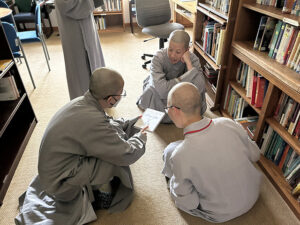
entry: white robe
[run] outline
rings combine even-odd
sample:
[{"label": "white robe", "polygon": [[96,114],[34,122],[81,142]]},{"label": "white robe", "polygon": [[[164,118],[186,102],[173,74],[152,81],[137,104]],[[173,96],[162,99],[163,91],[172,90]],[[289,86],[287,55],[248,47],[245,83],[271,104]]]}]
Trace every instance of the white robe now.
[{"label": "white robe", "polygon": [[91,204],[94,200],[92,190],[97,189],[103,184],[108,184],[113,177],[118,177],[121,182],[110,206],[110,211],[113,212],[123,210],[127,208],[131,202],[133,197],[133,182],[129,166],[140,158],[145,153],[145,148],[146,136],[136,130],[133,126],[137,119],[129,120],[125,121],[121,120],[114,120],[107,116],[96,99],[88,92],[83,96],[75,99],[66,105],[55,114],[47,127],[42,140],[39,153],[38,170],[39,175],[33,180],[28,189],[20,198],[20,213],[15,220],[17,224],[33,224],[38,223],[43,225],[62,224],[84,224],[92,221],[97,218]]},{"label": "white robe", "polygon": [[94,4],[93,0],[55,0],[56,13],[59,30],[61,38],[64,55],[66,72],[70,99],[73,99],[84,94],[88,90],[91,73],[97,68],[105,66],[103,55],[98,34],[93,16]]},{"label": "white robe", "polygon": [[[179,81],[175,78],[181,77],[180,78],[182,82],[190,82],[194,84],[198,88],[202,98],[201,115],[205,112],[207,107],[205,99],[205,93],[206,91],[205,86],[205,82],[199,59],[194,53],[190,53],[191,60],[193,69],[187,72],[186,64],[181,61],[175,64],[172,64],[169,59],[167,53],[167,48],[158,51],[153,58],[151,64],[150,71],[150,75],[144,80],[143,89],[143,93],[137,101],[137,105],[142,109],[152,108],[153,109],[164,112],[164,107],[166,107],[168,94],[172,87],[176,85]],[[170,118],[166,115],[161,122],[165,123],[171,123]]]},{"label": "white robe", "polygon": [[184,133],[191,131],[202,130],[196,133],[186,134],[184,140],[172,143],[165,149],[163,157],[164,161],[164,167],[162,172],[165,176],[170,178],[169,186],[171,195],[177,207],[182,210],[192,215],[200,217],[211,222],[224,222],[239,216],[250,210],[255,203],[259,195],[262,174],[256,169],[252,163],[259,160],[260,153],[256,143],[250,140],[245,130],[237,123],[229,119],[223,118],[212,119],[204,118],[200,121],[193,123],[184,129]]}]

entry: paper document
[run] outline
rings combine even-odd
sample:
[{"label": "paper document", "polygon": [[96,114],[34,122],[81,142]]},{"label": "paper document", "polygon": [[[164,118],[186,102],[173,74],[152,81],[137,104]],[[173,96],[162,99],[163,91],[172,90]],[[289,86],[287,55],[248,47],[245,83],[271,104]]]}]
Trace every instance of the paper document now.
[{"label": "paper document", "polygon": [[139,128],[144,128],[142,127],[148,126],[148,129],[146,130],[153,132],[157,127],[165,115],[165,113],[160,111],[155,110],[148,108],[147,108],[140,119],[135,123],[135,126]]}]

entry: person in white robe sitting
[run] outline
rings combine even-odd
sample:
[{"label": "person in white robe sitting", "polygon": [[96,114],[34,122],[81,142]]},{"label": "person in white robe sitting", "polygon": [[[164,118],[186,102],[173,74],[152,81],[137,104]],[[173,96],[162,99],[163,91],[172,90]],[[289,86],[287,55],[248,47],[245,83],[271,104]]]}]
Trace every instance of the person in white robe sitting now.
[{"label": "person in white robe sitting", "polygon": [[[143,87],[143,92],[137,102],[138,107],[144,110],[149,108],[164,112],[164,107],[166,106],[168,93],[174,85],[180,82],[190,82],[197,86],[203,100],[200,113],[203,115],[207,107],[205,99],[205,81],[199,59],[195,54],[189,51],[190,36],[186,31],[176,30],[171,33],[169,37],[169,44],[168,48],[160,49],[153,57],[150,68],[150,75],[144,80]],[[162,123],[172,123],[170,119],[167,115],[163,118]]]},{"label": "person in white robe sitting", "polygon": [[20,198],[20,213],[15,220],[16,224],[39,224],[43,225],[54,224],[85,224],[97,219],[94,209],[107,209],[111,212],[127,209],[133,198],[133,181],[129,166],[138,160],[145,152],[146,137],[145,128],[141,130],[134,128],[134,124],[138,118],[130,120],[116,120],[108,116],[103,110],[116,106],[125,94],[123,77],[116,71],[108,68],[98,68],[93,72],[90,82],[89,90],[84,95],[73,100],[60,109],[51,120],[46,129],[40,145],[38,164],[38,174],[31,183],[28,189]]},{"label": "person in white robe sitting", "polygon": [[166,148],[163,154],[164,166],[162,173],[166,176],[171,196],[174,201],[176,206],[181,210],[194,216],[200,217],[210,222],[219,223],[227,221],[239,216],[251,209],[259,197],[262,174],[255,167],[253,163],[259,160],[260,154],[259,149],[254,141],[250,140],[246,132],[239,123],[227,118],[223,118],[209,119],[200,115],[201,106],[203,100],[199,94],[197,87],[190,83],[183,82],[174,86],[169,93],[166,110],[169,116],[178,128],[183,128],[184,134],[184,140],[171,143]]}]

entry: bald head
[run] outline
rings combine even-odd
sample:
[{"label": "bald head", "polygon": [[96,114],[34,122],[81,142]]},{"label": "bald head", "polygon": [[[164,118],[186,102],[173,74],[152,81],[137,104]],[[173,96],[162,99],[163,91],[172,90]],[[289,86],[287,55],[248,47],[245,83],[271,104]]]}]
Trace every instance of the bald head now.
[{"label": "bald head", "polygon": [[97,68],[92,74],[91,78],[90,79],[89,89],[92,95],[99,100],[111,95],[116,95],[118,91],[122,89],[124,85],[124,81],[121,75],[116,71],[112,69],[104,67],[100,67],[102,68]]},{"label": "bald head", "polygon": [[188,49],[189,47],[190,37],[188,33],[182,30],[176,30],[172,32],[169,37],[169,41],[172,41],[176,43],[183,43],[185,48]]},{"label": "bald head", "polygon": [[170,91],[168,95],[168,104],[170,105],[179,107],[186,115],[200,115],[201,107],[201,102],[202,100],[197,87],[191,83],[187,82],[183,82],[174,86]]}]

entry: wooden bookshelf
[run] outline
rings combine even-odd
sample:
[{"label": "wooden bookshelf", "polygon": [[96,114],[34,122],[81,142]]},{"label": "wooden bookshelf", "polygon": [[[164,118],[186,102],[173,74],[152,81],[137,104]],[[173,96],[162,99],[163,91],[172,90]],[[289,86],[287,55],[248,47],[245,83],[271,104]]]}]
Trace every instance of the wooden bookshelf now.
[{"label": "wooden bookshelf", "polygon": [[[251,106],[256,112],[259,117],[256,128],[253,140],[260,144],[262,140],[265,127],[267,124],[272,127],[275,132],[295,151],[300,155],[300,144],[299,139],[292,135],[278,122],[273,118],[274,112],[277,106],[280,96],[282,92],[292,98],[295,102],[300,103],[300,75],[286,66],[279,63],[268,56],[268,52],[262,52],[253,49],[256,36],[260,21],[260,17],[264,15],[278,19],[297,27],[299,27],[300,17],[282,13],[281,10],[274,7],[264,5],[256,4],[256,0],[240,0],[233,34],[231,47],[228,52],[228,64],[224,81],[224,87],[221,101],[222,111],[221,111],[224,116],[228,117],[227,109],[223,109],[226,99],[226,94],[227,86],[232,88],[250,105],[250,99],[246,97],[246,91],[236,80],[236,76],[240,62],[244,62],[255,71],[264,77],[269,83],[265,96],[262,108],[256,108]],[[285,179],[281,170],[273,162],[262,155],[259,164],[262,169],[298,218],[300,219],[300,205],[295,197],[291,195],[292,188]]]},{"label": "wooden bookshelf", "polygon": [[1,47],[0,56],[0,60],[10,59],[11,61],[7,67],[0,73],[0,80],[12,75],[17,86],[15,92],[19,92],[20,97],[15,100],[6,101],[2,99],[0,102],[0,175],[0,205],[2,205],[3,200],[15,171],[30,137],[37,122],[37,120],[32,107],[13,57],[12,53],[0,20],[0,43]]},{"label": "wooden bookshelf", "polygon": [[195,23],[196,5],[196,0],[188,2],[183,2],[180,0],[172,0],[173,4],[173,10],[174,8],[173,15],[173,21],[181,24],[185,26],[186,27],[193,27],[194,21]]},{"label": "wooden bookshelf", "polygon": [[[215,110],[219,109],[220,105],[224,79],[226,73],[227,63],[228,58],[226,53],[230,49],[233,31],[238,4],[238,0],[231,0],[230,3],[228,13],[224,13],[219,10],[214,8],[208,4],[205,0],[197,0],[196,13],[194,28],[193,33],[193,41],[194,53],[199,57],[202,67],[207,63],[218,73],[217,78],[217,85],[208,84],[211,82],[205,77],[206,81],[206,87],[209,99],[207,100],[214,103],[210,106],[210,110]],[[216,60],[216,56],[212,57],[211,55],[204,51],[203,42],[203,33],[204,27],[203,23],[206,18],[210,18],[220,24],[224,27],[225,31],[222,49],[220,49],[221,53],[220,64],[217,64]]]},{"label": "wooden bookshelf", "polygon": [[[110,32],[124,32],[125,30],[124,10],[123,9],[123,0],[120,0],[121,6],[121,10],[112,10],[106,11],[108,10],[102,11],[94,11],[93,13],[98,30],[99,33]],[[105,19],[106,28],[100,29],[99,21],[99,17],[104,17]]]}]

